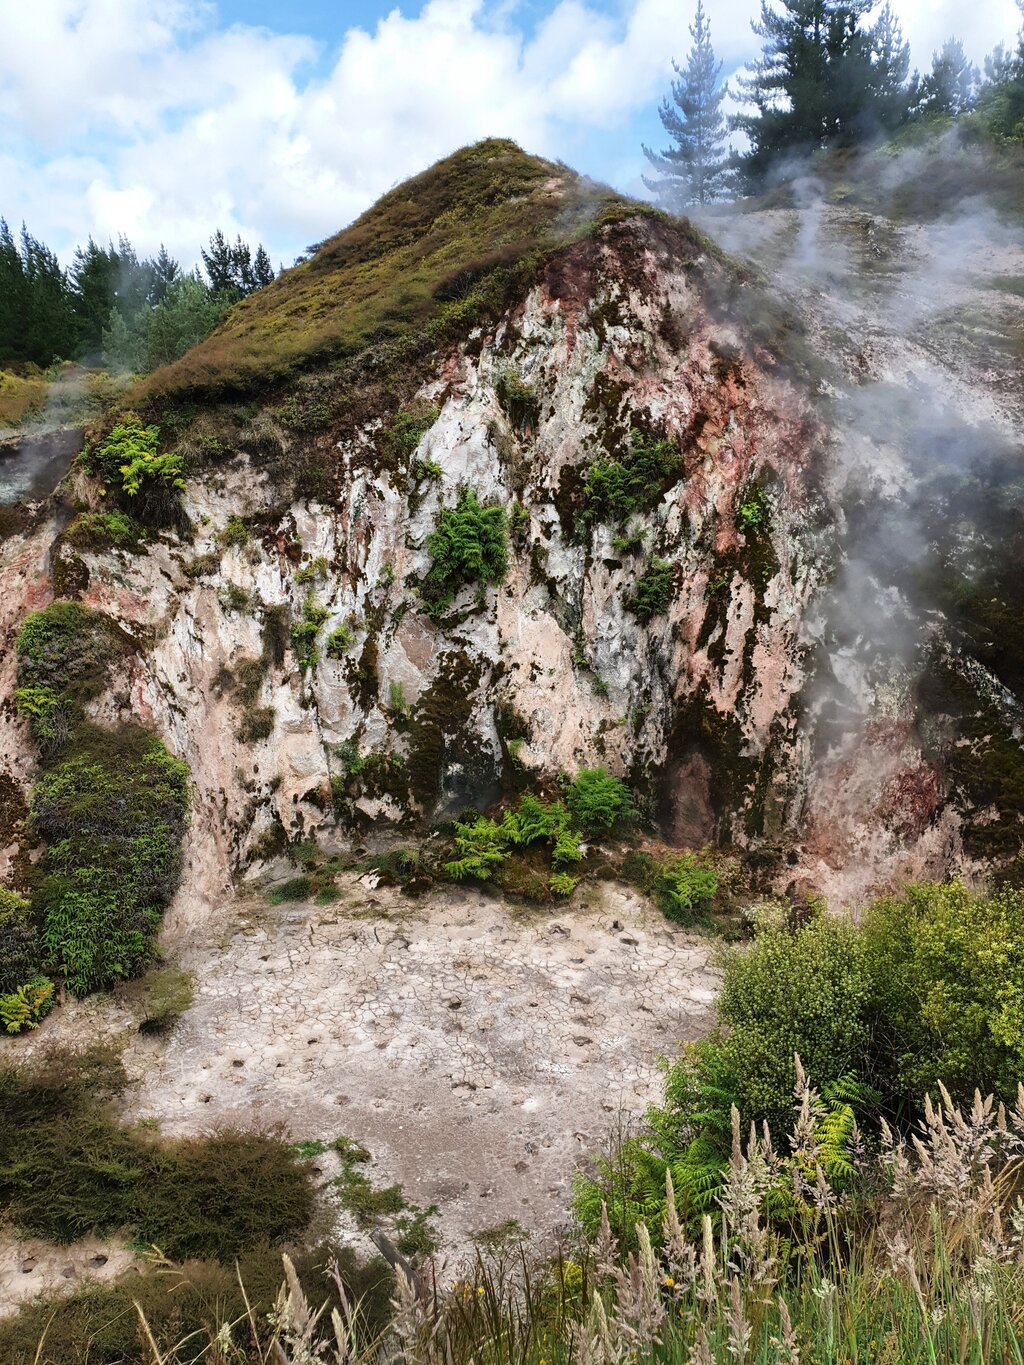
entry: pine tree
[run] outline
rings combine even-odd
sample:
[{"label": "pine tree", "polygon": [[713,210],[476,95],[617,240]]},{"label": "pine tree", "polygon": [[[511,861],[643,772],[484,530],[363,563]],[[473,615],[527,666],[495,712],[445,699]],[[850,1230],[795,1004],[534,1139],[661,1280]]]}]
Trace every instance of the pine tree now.
[{"label": "pine tree", "polygon": [[[886,2],[871,32],[872,60],[869,86],[870,118],[877,127],[885,131],[892,131],[906,121],[916,89],[908,84],[910,64],[910,48],[904,37],[900,22],[893,12],[890,4]],[[874,130],[869,127],[865,131],[869,133]]]},{"label": "pine tree", "polygon": [[31,236],[23,225],[21,237],[21,255],[25,288],[24,305],[23,357],[45,367],[56,360],[70,357],[74,349],[76,329],[67,278],[54,253],[42,243]]},{"label": "pine tree", "polygon": [[179,264],[167,251],[165,245],[161,243],[158,255],[153,262],[153,283],[151,295],[151,301],[155,306],[162,302],[171,286],[176,281],[181,278],[181,272]]},{"label": "pine tree", "polygon": [[788,157],[803,157],[834,140],[853,140],[861,135],[870,98],[871,41],[860,22],[872,6],[872,0],[781,0],[781,12],[777,12],[767,0],[762,0],[760,21],[753,22],[753,30],[763,43],[762,56],[752,65],[752,75],[737,82],[745,100],[755,112],[734,117],[732,126],[748,134],[751,150],[742,160],[742,170],[752,189],[774,168]]},{"label": "pine tree", "polygon": [[25,323],[27,312],[27,283],[20,251],[6,221],[0,218],[0,365],[11,361],[24,359]]},{"label": "pine tree", "polygon": [[222,230],[217,229],[210,239],[210,250],[200,249],[211,290],[214,294],[232,295],[236,289],[232,247],[227,241]]},{"label": "pine tree", "polygon": [[690,28],[693,44],[684,70],[672,61],[677,78],[671,85],[671,100],[666,98],[659,111],[663,127],[675,145],[659,154],[644,146],[643,151],[648,161],[665,176],[660,180],[643,177],[645,184],[666,206],[677,211],[692,203],[704,204],[720,197],[725,187],[727,168],[725,153],[725,120],[720,108],[728,86],[719,84],[723,65],[716,59],[710,36],[710,24],[704,11],[703,0],[698,0],[695,22]]},{"label": "pine tree", "polygon": [[[985,82],[979,94],[977,105],[987,125],[997,137],[1024,141],[1024,26],[1018,36],[1015,48],[1008,51],[1001,43],[985,61]],[[1018,7],[1024,17],[1024,0],[1017,0]]]},{"label": "pine tree", "polygon": [[103,349],[103,332],[109,325],[111,311],[115,305],[115,290],[117,270],[117,256],[112,245],[108,249],[100,248],[90,235],[85,247],[76,249],[70,272],[72,287],[72,304],[77,324],[77,353],[84,359],[99,359]]},{"label": "pine tree", "polygon": [[956,117],[972,109],[980,79],[977,67],[968,58],[961,40],[950,37],[939,52],[934,53],[931,72],[926,75],[921,84],[921,112],[942,114]]},{"label": "pine tree", "polygon": [[253,280],[255,289],[261,289],[273,281],[275,274],[268,254],[261,242],[258,246],[253,265]]}]

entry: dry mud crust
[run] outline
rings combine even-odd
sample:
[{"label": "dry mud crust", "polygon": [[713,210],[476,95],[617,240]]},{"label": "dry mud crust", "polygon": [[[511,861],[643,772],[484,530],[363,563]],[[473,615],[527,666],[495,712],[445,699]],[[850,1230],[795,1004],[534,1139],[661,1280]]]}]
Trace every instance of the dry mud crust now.
[{"label": "dry mud crust", "polygon": [[[658,1061],[706,1030],[719,981],[709,946],[671,923],[629,889],[603,883],[555,910],[524,911],[476,889],[457,888],[415,900],[352,878],[343,881],[341,901],[329,906],[238,901],[206,920],[181,906],[167,937],[183,937],[179,962],[196,973],[196,1001],[167,1038],[136,1037],[124,1059],[136,1081],[126,1103],[133,1119],[155,1119],[164,1133],[187,1134],[232,1125],[265,1127],[281,1121],[295,1140],[350,1137],[370,1148],[374,1183],[400,1182],[417,1205],[437,1203],[446,1250],[466,1249],[472,1234],[514,1218],[538,1235],[558,1227],[567,1217],[572,1173],[582,1159],[601,1150],[624,1116],[635,1118],[662,1093]],[[75,1006],[53,1016],[62,1033],[83,1027]],[[108,1018],[112,1030],[129,1021]]]}]

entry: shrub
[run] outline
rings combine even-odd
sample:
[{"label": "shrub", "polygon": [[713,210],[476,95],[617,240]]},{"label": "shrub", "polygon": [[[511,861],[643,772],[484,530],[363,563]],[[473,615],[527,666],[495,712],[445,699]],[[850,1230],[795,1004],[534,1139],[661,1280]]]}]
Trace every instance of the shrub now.
[{"label": "shrub", "polygon": [[328,561],[322,556],[318,556],[297,571],[295,575],[295,583],[302,585],[309,585],[328,576],[329,568]]},{"label": "shrub", "polygon": [[14,699],[17,711],[28,719],[34,741],[45,755],[62,748],[69,740],[74,730],[77,718],[77,710],[70,698],[55,692],[50,688],[33,686],[16,689]]},{"label": "shrub", "polygon": [[33,1029],[49,1012],[53,1005],[54,985],[47,977],[38,975],[8,994],[0,995],[0,1019],[9,1034],[16,1034],[25,1029]]},{"label": "shrub", "polygon": [[871,1042],[866,1006],[869,998],[869,978],[857,929],[847,920],[819,913],[805,925],[790,930],[780,913],[767,911],[760,916],[753,946],[734,951],[727,957],[717,1015],[728,1032],[719,1042],[726,1080],[739,1108],[757,1123],[766,1120],[778,1134],[790,1115],[795,1081],[794,1054],[799,1054],[808,1070],[826,1084],[853,1073],[863,1073]]},{"label": "shrub", "polygon": [[43,610],[32,613],[25,619],[16,642],[19,687],[29,694],[24,705],[52,710],[52,704],[40,695],[44,689],[54,697],[67,697],[82,704],[100,694],[118,651],[117,637],[108,618],[75,602],[55,601]]},{"label": "shrub", "polygon": [[250,538],[250,532],[244,520],[238,514],[230,514],[225,526],[218,537],[222,545],[226,547],[241,547],[247,544]]},{"label": "shrub", "polygon": [[136,550],[145,535],[145,529],[125,512],[114,510],[109,512],[90,512],[80,513],[69,526],[66,535],[68,542],[81,548],[100,549],[111,547]]},{"label": "shrub", "polygon": [[291,626],[291,644],[300,670],[314,672],[318,660],[317,637],[321,627],[329,615],[328,610],[315,602],[312,596],[308,596],[304,604],[300,620]]},{"label": "shrub", "polygon": [[143,983],[143,1016],[139,1031],[149,1033],[166,1032],[189,1009],[194,997],[194,979],[192,973],[175,968],[168,967],[148,974]]},{"label": "shrub", "polygon": [[457,856],[444,864],[444,872],[454,880],[459,881],[469,878],[485,881],[490,879],[507,861],[510,855],[501,826],[486,817],[480,816],[471,823],[459,823],[454,840],[454,850]]},{"label": "shrub", "polygon": [[581,879],[566,872],[554,872],[550,878],[549,885],[552,892],[556,895],[562,897],[569,897],[578,885]]},{"label": "shrub", "polygon": [[135,730],[114,735],[98,731],[90,733],[75,753],[48,770],[34,789],[31,806],[33,828],[48,844],[39,899],[43,912],[43,943],[49,957],[65,975],[69,990],[80,996],[137,973],[150,961],[152,937],[159,923],[160,913],[178,884],[181,843],[187,819],[189,784],[188,766],[170,756],[160,741]]},{"label": "shrub", "polygon": [[98,475],[107,486],[115,487],[130,497],[138,496],[148,484],[161,485],[169,489],[183,490],[185,486],[183,463],[180,456],[169,452],[162,454],[158,452],[159,428],[155,426],[144,427],[136,414],[130,412],[125,414],[103,443],[95,449],[83,451],[82,460],[89,472]]},{"label": "shrub", "polygon": [[463,587],[477,583],[481,588],[503,582],[508,566],[508,533],[506,513],[501,506],[481,504],[472,490],[462,490],[456,507],[441,510],[435,531],[427,538],[427,549],[432,558],[432,564],[421,585],[421,593],[429,616],[436,617],[443,615]]},{"label": "shrub", "polygon": [[343,622],[328,634],[325,649],[326,656],[333,659],[342,658],[355,642],[355,632],[350,624]]},{"label": "shrub", "polygon": [[881,898],[863,917],[865,965],[870,983],[869,1009],[876,1059],[875,1084],[908,1104],[923,1092],[934,1092],[940,1079],[957,1098],[969,1102],[976,1087],[1011,1101],[1024,1070],[1024,890],[1005,890],[992,895],[976,895],[957,883],[910,886],[901,896]]},{"label": "shrub", "polygon": [[[130,1270],[112,1282],[87,1283],[75,1290],[23,1304],[17,1312],[0,1320],[0,1358],[12,1365],[149,1365],[158,1358],[165,1365],[195,1365],[197,1355],[203,1362],[270,1359],[270,1337],[278,1335],[268,1326],[259,1330],[266,1340],[255,1355],[238,1346],[242,1323],[266,1324],[277,1302],[281,1277],[281,1249],[262,1244],[241,1255],[236,1266],[198,1258],[179,1266],[163,1265]],[[327,1302],[325,1322],[341,1303],[327,1267],[337,1261],[349,1305],[355,1306],[356,1329],[361,1340],[375,1341],[388,1324],[393,1281],[388,1265],[379,1258],[362,1265],[349,1247],[320,1244],[304,1249],[291,1248],[288,1254],[306,1294],[316,1308]],[[233,1324],[234,1348],[227,1357],[215,1344],[226,1323]],[[140,1310],[155,1344],[152,1351],[142,1335]]]},{"label": "shrub", "polygon": [[521,435],[532,435],[536,430],[539,419],[539,401],[533,388],[524,381],[518,373],[508,367],[498,373],[495,382],[495,392],[499,403],[513,425]]},{"label": "shrub", "polygon": [[262,644],[264,658],[270,663],[279,666],[283,663],[290,636],[290,610],[287,604],[271,604],[263,606]]},{"label": "shrub", "polygon": [[709,910],[718,890],[719,878],[717,870],[696,854],[686,853],[663,864],[659,870],[656,894],[663,909],[670,918],[688,922],[696,915]]},{"label": "shrub", "polygon": [[23,1233],[63,1244],[87,1235],[131,1229],[136,1241],[157,1245],[169,1258],[211,1257],[230,1265],[234,1257],[263,1244],[299,1234],[308,1222],[314,1202],[308,1176],[287,1143],[275,1134],[223,1132],[207,1137],[168,1141],[121,1127],[108,1108],[109,1099],[124,1086],[121,1066],[95,1051],[78,1056],[56,1055],[36,1071],[0,1068],[0,1207]]},{"label": "shrub", "polygon": [[443,865],[445,872],[456,881],[469,877],[487,881],[507,863],[513,850],[528,848],[540,842],[550,843],[552,866],[561,873],[583,861],[579,832],[573,827],[570,813],[562,802],[547,803],[528,792],[520,800],[516,808],[505,811],[500,822],[479,815],[472,823],[460,823],[456,828],[454,851],[458,856]]},{"label": "shrub", "polygon": [[744,500],[739,506],[737,514],[737,524],[744,533],[756,530],[763,526],[766,520],[767,510],[763,489],[755,488]]},{"label": "shrub", "polygon": [[40,956],[35,927],[31,917],[29,902],[12,891],[0,886],[0,996],[12,992],[34,975],[39,963]]},{"label": "shrub", "polygon": [[276,713],[273,706],[251,706],[243,710],[236,732],[238,740],[243,743],[252,743],[268,738],[273,732],[276,720]]},{"label": "shrub", "polygon": [[566,803],[575,821],[587,836],[610,834],[615,827],[628,823],[635,816],[631,794],[624,782],[608,773],[607,769],[600,767],[595,769],[581,769],[577,776],[566,787]]},{"label": "shrub", "polygon": [[585,524],[606,523],[623,524],[634,514],[649,510],[660,500],[666,484],[677,476],[681,467],[681,454],[673,442],[663,439],[651,441],[634,429],[626,452],[617,460],[602,456],[591,462],[584,477],[582,518]]},{"label": "shrub", "polygon": [[664,614],[672,598],[675,570],[673,563],[655,558],[646,572],[638,581],[634,593],[627,603],[627,607],[636,617],[639,622],[646,623],[655,616]]},{"label": "shrub", "polygon": [[[412,456],[424,435],[436,422],[440,414],[439,409],[433,404],[417,401],[397,413],[389,428],[382,431],[378,437],[378,442],[383,454],[399,465],[404,465]],[[434,466],[438,473],[429,477],[439,477],[441,472],[438,466]]]},{"label": "shrub", "polygon": [[313,1212],[313,1194],[307,1174],[296,1161],[290,1146],[279,1135],[225,1131],[209,1137],[185,1139],[162,1145],[150,1157],[151,1176],[137,1187],[137,1237],[178,1261],[201,1255],[229,1265],[239,1254],[267,1242],[278,1242],[303,1232]]}]

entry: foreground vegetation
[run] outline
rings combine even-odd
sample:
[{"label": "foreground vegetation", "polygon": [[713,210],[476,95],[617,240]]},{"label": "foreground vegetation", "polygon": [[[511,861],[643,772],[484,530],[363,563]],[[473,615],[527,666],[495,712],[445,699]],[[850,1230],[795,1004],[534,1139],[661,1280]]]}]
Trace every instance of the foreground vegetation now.
[{"label": "foreground vegetation", "polygon": [[[1024,1057],[1020,1001],[1024,986],[1024,891],[976,895],[955,884],[915,886],[875,903],[858,924],[814,910],[761,912],[752,943],[727,949],[717,1029],[670,1066],[663,1101],[576,1186],[576,1235],[553,1260],[525,1245],[488,1252],[456,1280],[432,1259],[425,1211],[408,1210],[397,1187],[377,1191],[361,1168],[366,1152],[346,1140],[288,1147],[273,1135],[231,1134],[171,1143],[119,1123],[110,1107],[124,1077],[102,1053],[59,1059],[47,1070],[0,1072],[0,1204],[15,1227],[59,1242],[87,1231],[129,1230],[139,1246],[155,1245],[151,1271],[25,1309],[0,1327],[0,1355],[13,1361],[101,1365],[275,1362],[294,1365],[383,1358],[413,1362],[616,1362],[903,1363],[1024,1361],[1024,1206],[1020,1197],[1024,1126]],[[337,1196],[367,1230],[379,1225],[408,1239],[390,1253],[396,1271],[346,1261],[335,1280],[329,1247],[301,1254],[295,1246],[312,1212],[309,1163],[330,1147],[343,1156]],[[574,822],[613,824],[622,814],[602,800],[615,790],[593,778],[566,792],[560,815],[538,799],[512,812],[513,822],[554,820],[549,846]],[[298,1263],[275,1298],[277,1257],[283,1245]]]},{"label": "foreground vegetation", "polygon": [[430,1266],[418,1271],[398,1257],[393,1282],[384,1267],[331,1273],[331,1299],[321,1307],[326,1254],[302,1259],[304,1285],[287,1255],[277,1299],[270,1303],[266,1255],[241,1261],[235,1281],[211,1264],[170,1265],[62,1300],[30,1306],[0,1327],[0,1348],[15,1365],[128,1365],[269,1362],[286,1365],[328,1365],[386,1359],[420,1365],[475,1361],[550,1365],[554,1362],[789,1365],[805,1362],[875,1362],[980,1365],[1023,1360],[1024,1222],[1016,1194],[1024,1135],[1024,1090],[1010,1110],[977,1097],[966,1112],[943,1093],[940,1104],[925,1103],[923,1118],[909,1141],[884,1127],[874,1144],[852,1131],[845,1142],[849,1169],[840,1181],[829,1176],[829,1110],[796,1061],[795,1114],[783,1151],[732,1112],[729,1166],[714,1206],[692,1229],[678,1216],[670,1174],[660,1225],[636,1224],[632,1252],[619,1247],[605,1218],[593,1238],[545,1265],[532,1264],[527,1250],[486,1256],[451,1286]]}]

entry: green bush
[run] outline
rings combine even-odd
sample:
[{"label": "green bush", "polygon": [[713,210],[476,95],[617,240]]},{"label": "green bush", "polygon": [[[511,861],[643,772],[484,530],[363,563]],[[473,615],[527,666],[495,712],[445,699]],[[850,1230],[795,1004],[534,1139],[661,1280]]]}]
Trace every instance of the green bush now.
[{"label": "green bush", "polygon": [[33,1029],[49,1012],[54,1002],[54,985],[46,976],[37,975],[7,994],[0,995],[0,1020],[9,1034],[16,1034],[25,1029]]},{"label": "green bush", "polygon": [[860,934],[849,920],[820,913],[799,928],[789,928],[781,912],[763,912],[752,947],[733,951],[727,959],[717,1013],[727,1033],[718,1042],[729,1087],[741,1112],[757,1123],[765,1119],[780,1134],[790,1120],[795,1079],[794,1054],[799,1054],[807,1071],[823,1085],[855,1072],[863,1078],[870,1071],[871,1035],[867,1012],[870,984]]},{"label": "green bush", "polygon": [[115,734],[93,731],[79,745],[77,751],[45,772],[33,792],[31,810],[33,829],[48,844],[39,898],[43,914],[43,943],[50,961],[64,974],[69,989],[79,996],[142,971],[151,958],[152,940],[163,908],[176,888],[189,799],[188,766],[170,756],[161,742],[137,730]]},{"label": "green bush", "polygon": [[268,738],[273,732],[276,721],[276,713],[273,706],[248,706],[243,711],[236,732],[238,740],[243,743],[252,743]]},{"label": "green bush", "polygon": [[159,454],[159,428],[155,426],[144,427],[136,414],[128,412],[99,447],[83,452],[82,460],[89,472],[99,476],[108,487],[116,487],[130,498],[137,497],[149,485],[160,485],[176,491],[185,489],[183,461],[179,455],[170,452]]},{"label": "green bush", "polygon": [[481,504],[472,490],[462,490],[456,507],[443,509],[440,513],[435,531],[427,539],[426,547],[432,558],[432,564],[421,585],[421,593],[428,614],[434,618],[443,615],[463,587],[479,583],[480,588],[501,583],[507,574],[509,549],[507,518],[502,506]]},{"label": "green bush", "polygon": [[318,659],[317,637],[323,624],[329,616],[328,610],[315,602],[314,597],[308,596],[303,606],[302,616],[291,628],[291,645],[300,669],[311,672],[315,670]]},{"label": "green bush", "polygon": [[656,895],[665,913],[671,918],[690,923],[694,916],[709,910],[718,890],[719,877],[715,868],[699,855],[686,853],[661,865],[658,876]]},{"label": "green bush", "polygon": [[539,401],[534,389],[524,381],[517,372],[508,367],[500,371],[495,380],[495,392],[499,403],[511,423],[521,435],[532,435],[536,430],[539,419]]},{"label": "green bush", "polygon": [[654,559],[645,574],[638,580],[635,591],[627,603],[627,607],[636,617],[639,622],[646,623],[654,617],[665,613],[673,595],[675,568],[671,562],[658,559]]},{"label": "green bush", "polygon": [[35,974],[40,960],[40,951],[28,901],[6,888],[0,887],[0,995],[10,994]]},{"label": "green bush", "polygon": [[28,719],[34,741],[45,755],[61,749],[71,737],[78,719],[78,711],[69,697],[57,693],[48,687],[31,686],[15,689],[14,700],[18,712]]},{"label": "green bush", "polygon": [[507,839],[499,823],[479,815],[472,823],[459,823],[454,840],[454,851],[456,856],[444,864],[444,872],[456,882],[469,878],[484,881],[488,880],[507,862],[510,855]]},{"label": "green bush", "polygon": [[[22,1305],[17,1313],[0,1319],[0,1359],[11,1365],[150,1365],[158,1358],[167,1365],[226,1359],[212,1344],[225,1323],[235,1324],[233,1336],[238,1344],[249,1311],[262,1324],[275,1305],[282,1276],[281,1249],[264,1243],[241,1255],[237,1264],[221,1265],[209,1259],[193,1259],[183,1265],[133,1269],[111,1282],[86,1284],[71,1293],[60,1293]],[[375,1340],[388,1324],[393,1281],[388,1265],[379,1258],[362,1265],[348,1247],[321,1244],[308,1248],[288,1250],[309,1301],[317,1307],[327,1302],[327,1318],[339,1300],[326,1267],[337,1260],[350,1306],[358,1305],[359,1339]],[[156,1356],[142,1335],[138,1309],[142,1310],[160,1356]],[[243,1349],[226,1357],[239,1362],[258,1358]]]},{"label": "green bush", "polygon": [[355,642],[356,635],[353,626],[347,622],[343,622],[330,632],[327,638],[325,649],[326,656],[333,659],[342,658]]},{"label": "green bush", "polygon": [[247,544],[250,538],[250,532],[244,520],[237,514],[231,514],[218,538],[224,547],[241,547]]},{"label": "green bush", "polygon": [[55,601],[43,610],[32,613],[25,619],[17,638],[18,680],[20,689],[46,689],[54,696],[71,698],[77,703],[84,703],[98,695],[119,652],[119,645],[114,628],[108,618],[75,602]]},{"label": "green bush", "polygon": [[143,1016],[139,1032],[158,1033],[168,1031],[188,1009],[194,999],[194,979],[192,973],[171,967],[167,967],[149,973],[144,980],[142,996]]},{"label": "green bush", "polygon": [[607,835],[617,827],[628,823],[635,815],[631,794],[624,782],[608,773],[604,767],[593,769],[581,769],[577,776],[566,787],[566,803],[577,825],[589,836]]},{"label": "green bush", "polygon": [[624,524],[632,514],[650,510],[660,500],[667,484],[678,476],[682,463],[679,449],[673,442],[663,439],[651,441],[635,430],[631,432],[630,446],[618,460],[600,456],[589,465],[584,478],[582,520],[589,525],[597,523]]},{"label": "green bush", "polygon": [[383,454],[402,467],[412,457],[424,434],[435,424],[440,414],[436,405],[417,401],[397,413],[390,427],[379,433],[378,442]]},{"label": "green bush", "polygon": [[65,537],[70,543],[80,548],[101,549],[111,547],[133,550],[137,549],[145,534],[144,528],[131,517],[122,511],[114,510],[109,512],[90,512],[80,513],[69,526]]},{"label": "green bush", "polygon": [[446,874],[456,880],[471,878],[488,881],[505,866],[515,850],[525,850],[539,843],[550,844],[552,867],[562,874],[583,861],[579,831],[574,827],[570,812],[562,802],[545,802],[530,792],[521,797],[517,807],[504,811],[500,823],[482,815],[468,823],[460,823],[456,828],[454,851],[457,856],[444,864]]},{"label": "green bush", "polygon": [[1024,890],[1009,890],[980,897],[957,883],[910,886],[901,896],[881,898],[864,916],[862,934],[870,990],[869,1013],[875,1058],[875,1083],[898,1101],[911,1103],[942,1081],[957,1099],[969,1103],[975,1088],[1011,1101],[1024,1074]]}]

